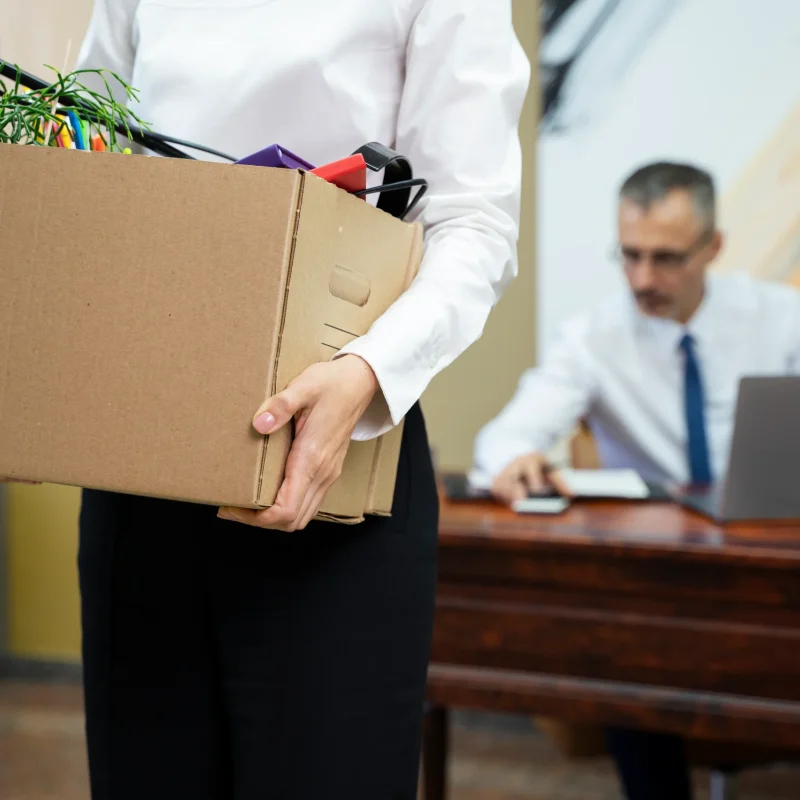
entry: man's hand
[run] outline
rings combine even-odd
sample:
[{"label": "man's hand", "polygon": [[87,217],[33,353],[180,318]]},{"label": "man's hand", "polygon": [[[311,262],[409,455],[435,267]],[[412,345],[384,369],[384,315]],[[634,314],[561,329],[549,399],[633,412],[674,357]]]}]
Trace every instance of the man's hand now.
[{"label": "man's hand", "polygon": [[0,483],[12,483],[26,485],[41,485],[41,482],[35,481],[22,480],[10,478],[0,477]]},{"label": "man's hand", "polygon": [[284,478],[273,506],[261,511],[221,508],[218,517],[264,528],[292,531],[303,529],[317,514],[327,491],[340,475],[351,437],[356,424],[368,407],[378,388],[377,379],[367,363],[356,355],[345,355],[340,359],[311,366],[284,390],[263,404],[254,418],[254,426],[260,434],[270,434],[296,419],[295,436],[287,461]]},{"label": "man's hand", "polygon": [[543,493],[552,488],[564,496],[569,496],[570,492],[564,481],[541,454],[535,452],[519,457],[507,466],[495,479],[492,486],[492,493],[496,499],[509,505],[517,501],[525,499],[531,493]]}]

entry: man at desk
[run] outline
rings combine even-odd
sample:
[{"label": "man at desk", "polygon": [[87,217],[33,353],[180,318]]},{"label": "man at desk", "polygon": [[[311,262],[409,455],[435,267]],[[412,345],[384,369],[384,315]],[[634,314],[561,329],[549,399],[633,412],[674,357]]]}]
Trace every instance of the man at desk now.
[{"label": "man at desk", "polygon": [[[800,372],[800,294],[792,288],[739,276],[707,275],[707,270],[722,248],[722,235],[716,228],[714,183],[709,173],[686,164],[654,163],[636,170],[620,188],[618,214],[619,245],[617,255],[631,289],[568,322],[540,367],[525,373],[511,402],[477,437],[475,457],[477,471],[492,477],[495,497],[508,504],[549,486],[563,490],[545,455],[583,419],[589,424],[603,468],[635,468],[646,481],[708,484],[723,477],[733,428],[738,380],[745,375],[780,375]],[[670,735],[609,728],[606,735],[629,800],[686,800],[691,797],[688,766],[682,739]]]}]

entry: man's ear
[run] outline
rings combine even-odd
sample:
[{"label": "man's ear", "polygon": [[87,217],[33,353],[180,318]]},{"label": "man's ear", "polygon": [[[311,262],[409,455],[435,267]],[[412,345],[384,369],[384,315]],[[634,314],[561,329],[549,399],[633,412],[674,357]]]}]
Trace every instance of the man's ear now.
[{"label": "man's ear", "polygon": [[724,235],[720,230],[716,229],[713,235],[710,243],[711,255],[711,260],[716,259],[720,253],[724,245],[725,239]]}]

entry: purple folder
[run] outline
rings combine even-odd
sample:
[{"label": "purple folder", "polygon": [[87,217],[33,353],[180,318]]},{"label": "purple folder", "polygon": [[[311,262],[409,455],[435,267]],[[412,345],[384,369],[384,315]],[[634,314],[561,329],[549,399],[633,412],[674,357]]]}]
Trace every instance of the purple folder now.
[{"label": "purple folder", "polygon": [[287,150],[275,144],[250,155],[236,162],[238,164],[277,168],[313,170],[314,166]]}]

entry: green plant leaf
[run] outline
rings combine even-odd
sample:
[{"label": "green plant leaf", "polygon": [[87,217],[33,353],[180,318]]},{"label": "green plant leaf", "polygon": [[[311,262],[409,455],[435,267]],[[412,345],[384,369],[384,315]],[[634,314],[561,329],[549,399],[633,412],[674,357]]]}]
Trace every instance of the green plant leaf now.
[{"label": "green plant leaf", "polygon": [[[0,142],[40,146],[58,146],[58,134],[68,127],[63,118],[71,107],[87,124],[90,135],[99,134],[110,151],[121,152],[126,145],[119,141],[116,128],[120,127],[130,139],[132,124],[148,131],[152,127],[126,105],[117,101],[112,86],[112,81],[120,86],[119,94],[124,95],[126,103],[138,101],[138,92],[115,72],[102,69],[83,69],[64,74],[50,65],[44,65],[55,74],[56,80],[42,89],[27,90],[22,86],[20,68],[15,64],[16,78],[12,88],[0,81]],[[80,78],[86,75],[99,76],[105,92],[92,90]],[[43,134],[51,122],[51,131],[46,143]]]}]

